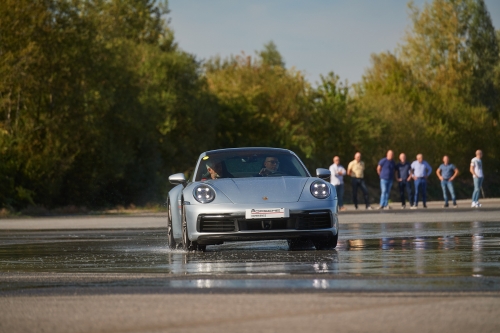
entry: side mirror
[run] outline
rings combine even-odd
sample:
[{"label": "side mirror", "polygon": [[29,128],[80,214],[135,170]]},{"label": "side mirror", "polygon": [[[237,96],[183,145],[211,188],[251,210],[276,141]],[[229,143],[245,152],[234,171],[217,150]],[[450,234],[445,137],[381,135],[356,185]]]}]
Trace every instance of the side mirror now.
[{"label": "side mirror", "polygon": [[170,175],[169,178],[168,177],[170,183],[176,185],[183,184],[181,185],[185,186],[187,182],[183,173],[178,173],[176,174]]},{"label": "side mirror", "polygon": [[327,179],[331,176],[331,172],[327,169],[321,168],[317,168],[316,171],[316,176],[321,179]]}]

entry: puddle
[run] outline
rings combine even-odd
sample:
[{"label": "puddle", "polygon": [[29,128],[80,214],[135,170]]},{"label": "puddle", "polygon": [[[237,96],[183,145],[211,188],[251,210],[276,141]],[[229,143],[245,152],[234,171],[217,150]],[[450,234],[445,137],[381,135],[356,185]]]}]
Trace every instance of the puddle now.
[{"label": "puddle", "polygon": [[289,251],[285,241],[275,241],[230,243],[218,246],[209,246],[206,253],[186,253],[179,250],[171,251],[166,248],[166,234],[164,229],[131,230],[67,231],[0,231],[0,272],[117,273],[166,273],[176,275],[218,275],[225,274],[283,276],[317,274],[322,282],[330,276],[340,279],[344,276],[361,277],[387,276],[391,277],[406,276],[437,277],[443,276],[482,277],[500,277],[500,222],[472,222],[466,223],[350,224],[341,226],[340,241],[335,251]]}]

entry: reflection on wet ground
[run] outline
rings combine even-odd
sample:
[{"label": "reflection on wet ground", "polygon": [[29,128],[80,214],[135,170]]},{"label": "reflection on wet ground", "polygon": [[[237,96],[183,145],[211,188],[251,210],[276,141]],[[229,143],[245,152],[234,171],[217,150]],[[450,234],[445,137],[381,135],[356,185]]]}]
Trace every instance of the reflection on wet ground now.
[{"label": "reflection on wet ground", "polygon": [[[299,251],[289,251],[285,241],[230,243],[218,246],[209,246],[206,253],[189,253],[167,250],[165,229],[135,230],[63,231],[0,231],[0,273],[12,272],[101,273],[165,273],[180,276],[212,275],[217,276],[238,275],[276,277],[285,276],[289,277],[314,274],[320,279],[351,277],[393,277],[410,276],[433,277],[500,277],[500,222],[474,222],[468,223],[351,224],[342,226],[339,243],[335,251],[316,251],[310,248]],[[316,283],[332,283],[324,279]]]}]

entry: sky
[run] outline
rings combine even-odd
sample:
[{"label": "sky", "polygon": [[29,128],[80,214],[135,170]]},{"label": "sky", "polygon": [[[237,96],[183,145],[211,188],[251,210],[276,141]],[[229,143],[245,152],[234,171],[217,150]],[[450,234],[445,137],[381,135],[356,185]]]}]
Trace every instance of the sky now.
[{"label": "sky", "polygon": [[[223,58],[243,52],[248,55],[254,55],[256,51],[263,49],[263,45],[272,40],[283,57],[287,68],[293,67],[305,73],[307,79],[312,83],[318,82],[321,75],[325,75],[332,71],[339,76],[341,80],[351,83],[359,82],[366,69],[370,67],[370,54],[394,50],[411,24],[406,0],[244,0],[168,0],[170,25],[174,32],[176,41],[181,49],[195,55],[198,60],[206,60],[217,55]],[[500,0],[485,0],[495,28],[500,30]],[[414,0],[415,4],[421,8],[426,0]]]}]

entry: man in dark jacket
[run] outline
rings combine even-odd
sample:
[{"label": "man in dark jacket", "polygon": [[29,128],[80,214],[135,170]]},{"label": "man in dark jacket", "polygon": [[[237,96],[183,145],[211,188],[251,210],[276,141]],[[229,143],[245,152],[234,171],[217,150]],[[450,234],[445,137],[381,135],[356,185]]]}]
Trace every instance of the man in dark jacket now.
[{"label": "man in dark jacket", "polygon": [[399,191],[401,202],[401,208],[404,209],[406,208],[405,190],[408,196],[408,200],[411,206],[413,206],[413,192],[411,184],[411,176],[410,172],[411,166],[409,162],[407,162],[405,153],[400,153],[399,158],[400,162],[396,166],[396,178],[398,182]]}]

